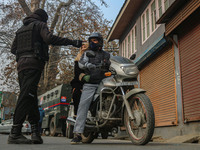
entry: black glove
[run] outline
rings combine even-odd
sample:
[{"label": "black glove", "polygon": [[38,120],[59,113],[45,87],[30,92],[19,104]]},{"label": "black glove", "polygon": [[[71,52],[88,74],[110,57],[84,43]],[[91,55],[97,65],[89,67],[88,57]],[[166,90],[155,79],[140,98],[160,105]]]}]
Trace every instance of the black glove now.
[{"label": "black glove", "polygon": [[80,48],[82,45],[82,40],[73,40],[73,44],[71,44],[75,47]]}]

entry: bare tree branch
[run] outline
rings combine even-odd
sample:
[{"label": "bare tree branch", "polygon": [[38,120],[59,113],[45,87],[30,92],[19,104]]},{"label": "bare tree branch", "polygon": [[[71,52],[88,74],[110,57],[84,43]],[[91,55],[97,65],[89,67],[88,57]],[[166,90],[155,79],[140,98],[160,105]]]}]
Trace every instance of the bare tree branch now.
[{"label": "bare tree branch", "polygon": [[[58,36],[62,37],[66,37],[70,39],[74,39],[87,40],[88,36],[93,32],[100,32],[105,39],[110,27],[110,21],[104,19],[103,15],[98,6],[94,2],[96,0],[48,0],[50,1],[44,0],[18,0],[18,2],[14,1],[9,1],[9,5],[1,7],[6,14],[0,20],[1,24],[0,25],[0,39],[0,56],[4,57],[2,63],[8,64],[1,69],[2,77],[6,78],[6,82],[2,84],[9,85],[6,87],[12,87],[14,81],[17,81],[16,68],[15,56],[10,53],[10,49],[13,38],[15,35],[14,33],[22,24],[21,20],[25,17],[25,15],[32,11],[27,7],[31,6],[31,2],[35,4],[34,8],[41,6],[40,8],[46,9],[49,16],[48,24],[50,25],[50,30]],[[41,78],[40,85],[42,88],[38,89],[40,94],[54,87],[55,85],[63,83],[69,83],[73,76],[73,70],[74,60],[79,50],[79,49],[72,47],[65,46],[61,47],[55,46],[54,47],[50,46],[50,56],[49,63],[45,67],[44,73]],[[112,53],[112,54],[117,53],[118,44],[112,41],[112,44],[108,43],[104,43],[104,48]],[[106,0],[99,0],[102,5],[106,6]]]},{"label": "bare tree branch", "polygon": [[62,7],[66,7],[70,5],[73,1],[74,0],[69,0],[67,3],[61,2],[58,7],[55,14],[54,18],[51,24],[50,31],[53,32],[59,17],[60,12]]},{"label": "bare tree branch", "polygon": [[18,0],[18,1],[23,9],[25,13],[27,16],[31,15],[32,12],[31,11],[27,5],[25,1],[26,0]]},{"label": "bare tree branch", "polygon": [[47,0],[42,0],[41,8],[44,9],[44,8],[46,1]]}]

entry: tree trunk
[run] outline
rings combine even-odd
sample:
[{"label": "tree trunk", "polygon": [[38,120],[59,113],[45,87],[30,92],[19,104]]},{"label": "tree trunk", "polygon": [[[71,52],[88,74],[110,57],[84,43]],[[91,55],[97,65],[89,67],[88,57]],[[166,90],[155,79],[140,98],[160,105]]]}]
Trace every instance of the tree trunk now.
[{"label": "tree trunk", "polygon": [[[50,47],[50,55],[49,60],[45,67],[44,74],[44,87],[45,89],[49,89],[50,87],[50,89],[54,87],[54,83],[55,83],[54,81],[56,81],[56,77],[58,72],[57,67],[59,58],[57,54],[61,53],[60,52],[60,48],[56,47]],[[51,32],[53,32],[55,28],[59,18],[61,9],[64,7],[66,7],[70,6],[70,5],[73,1],[74,0],[69,0],[67,3],[61,2],[56,11],[56,13],[52,22],[50,29]],[[49,81],[53,81],[51,85]],[[58,34],[59,36],[59,33]]]},{"label": "tree trunk", "polygon": [[31,11],[27,5],[25,1],[26,0],[18,0],[19,3],[27,16],[31,15],[32,12]]},{"label": "tree trunk", "polygon": [[58,7],[56,11],[56,13],[53,20],[51,24],[50,30],[52,33],[55,27],[59,17],[60,11],[62,7],[66,7],[70,6],[70,5],[73,1],[74,0],[69,0],[67,3],[61,2]]},{"label": "tree trunk", "polygon": [[41,8],[44,9],[44,8],[46,1],[47,0],[42,0]]}]

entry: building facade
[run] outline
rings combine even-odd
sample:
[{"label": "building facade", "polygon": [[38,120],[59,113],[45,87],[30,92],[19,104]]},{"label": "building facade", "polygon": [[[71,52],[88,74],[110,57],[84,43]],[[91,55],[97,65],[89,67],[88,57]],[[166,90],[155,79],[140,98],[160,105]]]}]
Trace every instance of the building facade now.
[{"label": "building facade", "polygon": [[139,78],[139,87],[145,89],[147,94],[151,100],[153,104],[155,115],[155,126],[156,124],[155,134],[166,138],[178,135],[191,134],[200,134],[200,61],[200,43],[199,39],[200,33],[199,11],[200,1],[198,0],[126,0],[111,29],[108,36],[108,41],[119,39],[120,47],[120,55],[128,58],[131,54],[135,53],[137,55],[135,62],[138,66],[140,70]]}]

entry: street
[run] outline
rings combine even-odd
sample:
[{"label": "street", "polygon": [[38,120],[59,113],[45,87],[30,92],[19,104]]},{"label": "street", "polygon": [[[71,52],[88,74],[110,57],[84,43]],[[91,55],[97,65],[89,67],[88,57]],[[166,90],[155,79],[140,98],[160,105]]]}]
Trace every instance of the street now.
[{"label": "street", "polygon": [[[95,139],[92,144],[87,144],[71,145],[70,143],[71,139],[67,139],[64,137],[51,137],[43,136],[44,144],[38,145],[25,145],[7,144],[7,141],[8,135],[4,134],[0,134],[0,150],[27,150],[54,150],[52,149],[59,150],[95,150],[120,150],[124,149],[125,150],[189,150],[199,150],[200,148],[200,144],[193,144],[187,143],[181,144],[161,143],[150,142],[150,143],[144,146],[139,146],[133,145],[130,141],[126,140],[119,140],[111,138],[105,139]],[[30,135],[26,137],[30,138]]]}]

